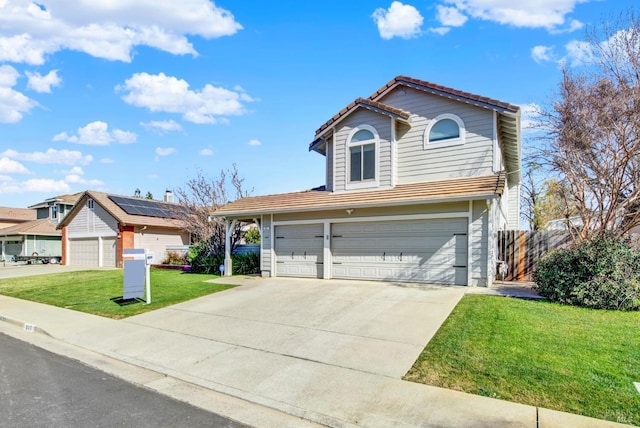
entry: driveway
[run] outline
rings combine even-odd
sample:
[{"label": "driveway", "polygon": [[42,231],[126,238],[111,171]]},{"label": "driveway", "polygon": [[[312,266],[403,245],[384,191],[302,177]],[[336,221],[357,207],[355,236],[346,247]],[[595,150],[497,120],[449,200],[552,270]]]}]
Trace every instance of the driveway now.
[{"label": "driveway", "polygon": [[[451,287],[354,281],[293,279],[287,278],[270,279],[224,278],[222,282],[241,282],[242,286],[231,290],[126,319],[125,322],[197,337],[218,345],[222,354],[231,347],[238,351],[260,351],[272,356],[309,361],[396,378],[400,378],[406,373],[464,293],[464,287]],[[216,348],[210,348],[206,358],[213,357]]]}]

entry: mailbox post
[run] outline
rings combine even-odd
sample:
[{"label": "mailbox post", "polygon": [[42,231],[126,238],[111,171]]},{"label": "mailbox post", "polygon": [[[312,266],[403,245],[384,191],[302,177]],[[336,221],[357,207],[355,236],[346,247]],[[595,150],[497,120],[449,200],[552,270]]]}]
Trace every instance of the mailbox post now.
[{"label": "mailbox post", "polygon": [[146,304],[151,303],[150,276],[150,266],[153,256],[151,253],[146,253],[145,249],[124,249],[124,271],[123,300],[139,298],[146,294]]}]

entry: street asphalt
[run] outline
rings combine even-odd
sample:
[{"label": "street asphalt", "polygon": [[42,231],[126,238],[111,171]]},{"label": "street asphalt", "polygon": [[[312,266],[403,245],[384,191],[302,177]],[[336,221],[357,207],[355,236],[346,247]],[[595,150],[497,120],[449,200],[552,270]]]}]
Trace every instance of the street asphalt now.
[{"label": "street asphalt", "polygon": [[[280,278],[228,277],[217,281],[238,284],[236,288],[118,321],[0,295],[0,327],[0,331],[79,360],[107,372],[246,424],[258,427],[334,426],[339,427],[451,427],[612,427],[621,425],[585,417],[408,382],[401,379],[467,289],[463,287],[351,281]],[[509,287],[509,293],[532,293],[527,287]]]}]

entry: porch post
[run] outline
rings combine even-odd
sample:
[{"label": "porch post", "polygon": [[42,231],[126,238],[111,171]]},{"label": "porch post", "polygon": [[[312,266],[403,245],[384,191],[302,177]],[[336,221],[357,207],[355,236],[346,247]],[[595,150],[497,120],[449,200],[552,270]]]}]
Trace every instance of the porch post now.
[{"label": "porch post", "polygon": [[224,276],[231,276],[232,274],[231,244],[231,234],[238,220],[232,220],[230,223],[229,220],[225,218],[225,249],[224,272]]}]

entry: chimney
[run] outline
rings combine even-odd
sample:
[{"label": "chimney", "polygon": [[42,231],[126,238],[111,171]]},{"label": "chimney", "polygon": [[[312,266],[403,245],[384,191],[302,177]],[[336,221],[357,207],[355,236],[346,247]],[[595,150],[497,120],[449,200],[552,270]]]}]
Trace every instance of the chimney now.
[{"label": "chimney", "polygon": [[174,196],[171,190],[166,190],[164,196],[164,202],[173,203],[174,203]]}]

